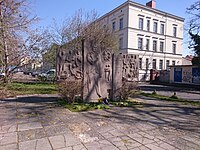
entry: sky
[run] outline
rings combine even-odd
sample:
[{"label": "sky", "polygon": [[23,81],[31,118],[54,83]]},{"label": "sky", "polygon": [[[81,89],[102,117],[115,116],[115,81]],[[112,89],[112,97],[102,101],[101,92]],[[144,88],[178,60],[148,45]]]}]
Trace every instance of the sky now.
[{"label": "sky", "polygon": [[[72,16],[77,10],[82,9],[87,12],[92,10],[96,10],[100,16],[101,16],[115,8],[126,1],[127,0],[28,0],[31,2],[32,10],[40,19],[40,22],[38,23],[40,27],[47,27],[51,25],[52,25],[53,21],[54,18],[58,24],[63,22],[66,18]],[[186,8],[190,6],[192,4],[198,0],[156,0],[156,9],[164,11],[181,17],[185,18],[185,25],[189,19],[189,17],[186,13]],[[187,55],[188,54],[192,54],[191,50],[188,49],[187,43],[188,39],[187,32],[185,32],[184,35],[184,40],[183,44],[184,49],[183,52],[183,56]],[[133,1],[144,5],[150,0],[131,0]]]}]

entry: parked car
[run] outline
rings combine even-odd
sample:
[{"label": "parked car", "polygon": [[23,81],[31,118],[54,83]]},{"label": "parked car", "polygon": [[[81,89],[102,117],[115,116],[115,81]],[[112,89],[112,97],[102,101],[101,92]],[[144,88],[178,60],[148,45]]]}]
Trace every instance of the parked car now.
[{"label": "parked car", "polygon": [[1,79],[5,77],[5,73],[0,73],[0,79]]},{"label": "parked car", "polygon": [[32,73],[32,71],[30,70],[26,70],[22,72],[26,75],[31,75]]},{"label": "parked car", "polygon": [[56,70],[55,69],[51,69],[49,70],[45,73],[42,73],[38,75],[39,78],[43,80],[55,80],[56,74]]},{"label": "parked car", "polygon": [[39,75],[40,73],[41,75],[41,71],[35,71],[31,72],[32,77],[38,77]]}]

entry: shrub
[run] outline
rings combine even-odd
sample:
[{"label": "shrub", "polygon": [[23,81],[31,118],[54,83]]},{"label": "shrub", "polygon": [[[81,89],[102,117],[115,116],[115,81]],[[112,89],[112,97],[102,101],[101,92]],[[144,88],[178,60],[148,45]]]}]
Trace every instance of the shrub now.
[{"label": "shrub", "polygon": [[174,99],[178,99],[178,95],[177,97],[176,92],[174,92],[174,93],[170,98]]},{"label": "shrub", "polygon": [[129,96],[131,96],[136,89],[137,91],[137,82],[131,82],[123,81],[121,88],[118,89],[116,93],[120,99],[121,100],[127,100]]},{"label": "shrub", "polygon": [[60,82],[58,86],[59,92],[65,99],[66,97],[67,102],[70,103],[75,102],[76,98],[79,98],[80,99],[82,88],[82,86],[81,81],[75,80],[64,80],[66,81],[62,81],[61,84]]},{"label": "shrub", "polygon": [[157,95],[157,91],[155,89],[152,93],[152,95]]}]

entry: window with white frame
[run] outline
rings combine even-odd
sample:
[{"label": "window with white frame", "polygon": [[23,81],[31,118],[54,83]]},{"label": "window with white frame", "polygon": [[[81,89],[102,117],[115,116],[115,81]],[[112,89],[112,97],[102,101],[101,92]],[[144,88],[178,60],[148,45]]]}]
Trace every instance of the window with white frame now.
[{"label": "window with white frame", "polygon": [[116,29],[116,24],[115,20],[112,24],[112,31],[115,31]]},{"label": "window with white frame", "polygon": [[119,27],[120,30],[124,29],[123,28],[123,18],[120,18]]},{"label": "window with white frame", "polygon": [[176,54],[176,43],[172,43],[172,46],[173,54]]},{"label": "window with white frame", "polygon": [[142,30],[143,30],[143,18],[139,18],[139,29]]},{"label": "window with white frame", "polygon": [[169,69],[170,61],[168,60],[166,60],[166,69]]},{"label": "window with white frame", "polygon": [[150,20],[147,20],[147,31],[150,31]]},{"label": "window with white frame", "polygon": [[146,50],[150,51],[149,50],[150,45],[149,47],[150,44],[150,40],[148,39],[146,39]]},{"label": "window with white frame", "polygon": [[163,60],[160,60],[159,63],[159,69],[162,70],[163,68]]},{"label": "window with white frame", "polygon": [[164,42],[162,41],[160,41],[160,52],[163,52],[164,50]]},{"label": "window with white frame", "polygon": [[120,38],[119,39],[119,49],[123,49],[123,37],[122,37]]},{"label": "window with white frame", "polygon": [[156,59],[153,59],[152,62],[152,69],[156,69]]},{"label": "window with white frame", "polygon": [[146,58],[146,70],[150,69],[149,68],[149,58]]},{"label": "window with white frame", "polygon": [[164,35],[164,25],[163,22],[160,26],[160,34]]},{"label": "window with white frame", "polygon": [[157,49],[157,41],[155,40],[153,40],[153,51],[155,51],[156,53]]},{"label": "window with white frame", "polygon": [[158,26],[158,24],[159,23],[155,22],[153,24],[153,32],[157,33],[157,32],[158,28],[157,30]]},{"label": "window with white frame", "polygon": [[175,61],[172,61],[172,66],[175,66]]},{"label": "window with white frame", "polygon": [[177,27],[175,25],[173,28],[173,36],[176,37],[177,35]]},{"label": "window with white frame", "polygon": [[142,69],[142,58],[139,58],[139,69]]},{"label": "window with white frame", "polygon": [[141,50],[143,49],[143,38],[139,37],[138,40],[138,49]]}]

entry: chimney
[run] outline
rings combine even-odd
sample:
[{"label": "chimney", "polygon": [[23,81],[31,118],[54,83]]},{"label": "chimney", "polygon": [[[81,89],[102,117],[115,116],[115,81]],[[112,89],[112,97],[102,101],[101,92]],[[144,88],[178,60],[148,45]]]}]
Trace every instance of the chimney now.
[{"label": "chimney", "polygon": [[148,2],[147,1],[146,6],[147,6],[155,9],[156,7],[156,0],[152,0]]}]

